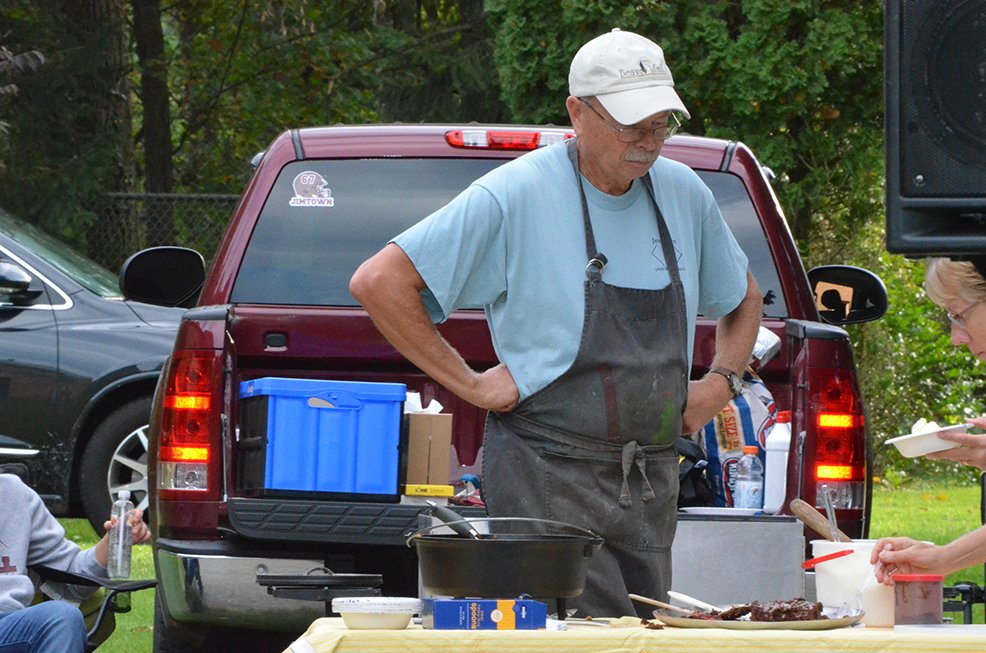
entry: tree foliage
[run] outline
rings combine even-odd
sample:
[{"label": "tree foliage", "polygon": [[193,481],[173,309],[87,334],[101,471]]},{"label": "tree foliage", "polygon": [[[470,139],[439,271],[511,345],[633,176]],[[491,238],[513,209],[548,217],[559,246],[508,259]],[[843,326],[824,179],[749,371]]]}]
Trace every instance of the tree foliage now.
[{"label": "tree foliage", "polygon": [[[5,77],[11,77],[35,70],[43,64],[45,60],[43,54],[36,50],[16,55],[0,43],[0,101],[5,96],[11,96],[17,92],[17,86],[15,82],[3,83]],[[0,136],[7,133],[10,124],[3,119],[2,103],[0,104]],[[6,167],[1,156],[0,157],[0,172]]]},{"label": "tree foliage", "polygon": [[[0,44],[0,75],[22,73],[28,72],[36,69],[45,63],[43,54],[35,50],[21,54],[15,54]],[[0,95],[6,95],[16,93],[17,89],[16,84],[11,83],[0,86]]]},{"label": "tree foliage", "polygon": [[928,475],[956,470],[952,464],[905,460],[880,445],[888,438],[905,433],[919,417],[952,423],[983,411],[983,382],[978,379],[977,362],[963,349],[952,348],[940,310],[923,296],[921,263],[886,254],[883,235],[882,4],[879,0],[586,0],[489,0],[487,5],[496,33],[496,55],[505,102],[520,122],[568,122],[564,108],[569,60],[584,42],[615,27],[643,34],[662,45],[678,91],[692,116],[684,128],[690,133],[746,142],[777,175],[775,189],[808,267],[833,263],[855,264],[873,270],[889,283],[890,311],[881,321],[848,328],[854,347],[874,441],[876,471],[903,469]]},{"label": "tree foliage", "polygon": [[[84,247],[95,222],[91,203],[109,190],[175,190],[181,192],[239,192],[250,175],[249,160],[281,131],[306,125],[378,122],[511,122],[569,124],[565,106],[569,60],[584,42],[615,27],[643,34],[662,44],[679,93],[692,114],[686,132],[746,142],[776,174],[775,189],[807,264],[851,263],[872,269],[887,281],[892,305],[883,321],[849,328],[859,364],[880,469],[898,467],[902,461],[878,445],[922,416],[948,422],[983,411],[984,393],[973,358],[950,345],[940,311],[923,297],[920,263],[888,255],[883,246],[882,7],[880,0],[485,0],[419,0],[6,0],[1,10],[0,88],[8,88],[12,72],[36,61],[31,51],[45,52],[46,65],[16,79],[20,93],[0,93],[0,119],[10,124],[0,144],[0,204]],[[125,12],[126,20],[84,21],[86,8]],[[130,54],[127,70],[113,64],[113,46],[121,37]],[[910,470],[939,474],[945,467],[915,462]]]},{"label": "tree foliage", "polygon": [[569,62],[582,43],[615,27],[644,34],[663,46],[678,91],[693,118],[685,125],[690,133],[745,141],[779,177],[778,191],[794,235],[803,248],[823,232],[828,240],[835,225],[843,243],[880,210],[879,182],[882,157],[882,3],[877,0],[689,0],[663,1],[594,0],[589,2],[514,0],[490,0],[488,7],[496,30],[497,56],[504,97],[518,121],[568,122],[564,107]]},{"label": "tree foliage", "polygon": [[[136,181],[138,190],[161,169],[159,159],[144,160],[144,134],[166,122],[173,167],[173,189],[194,192],[239,192],[250,175],[249,160],[282,130],[308,125],[389,121],[508,121],[495,79],[491,40],[480,0],[379,0],[372,2],[345,0],[218,0],[170,1],[130,0],[132,25],[148,27],[144,10],[160,13],[160,51],[141,51],[147,34],[132,34],[134,92],[126,97],[134,109],[133,140],[139,165]],[[25,157],[7,178],[19,186],[16,197],[0,192],[0,203],[64,235],[79,212],[69,209],[79,198],[107,188],[80,172],[79,165],[95,170],[106,153],[89,155],[95,144],[65,134],[81,107],[67,103],[101,59],[69,45],[70,29],[64,10],[80,0],[47,1],[45,10],[36,2],[14,0],[0,9],[0,27],[13,44],[55,53],[57,62],[30,96],[20,99],[12,126],[17,135],[10,146]],[[39,206],[36,199],[53,174],[71,192],[61,211]],[[142,106],[148,90],[140,82],[167,79],[168,111]],[[166,182],[150,183],[152,191],[168,187]],[[157,77],[147,74],[146,66],[156,66]]]},{"label": "tree foliage", "polygon": [[[356,2],[341,0],[322,2],[265,2],[224,0],[215,2],[175,3],[163,10],[171,35],[172,91],[176,99],[175,143],[177,187],[205,191],[240,187],[249,171],[246,162],[282,130],[308,125],[394,121],[497,119],[504,117],[495,86],[488,84],[490,46],[480,0],[436,2]],[[230,161],[243,163],[235,168]]]},{"label": "tree foliage", "polygon": [[971,417],[986,414],[986,378],[982,377],[981,363],[964,348],[951,345],[951,328],[943,309],[929,301],[923,290],[924,264],[887,253],[882,246],[884,236],[882,223],[874,221],[862,230],[853,262],[878,274],[887,284],[891,307],[885,317],[873,323],[848,328],[853,342],[874,445],[875,468],[882,474],[892,476],[900,472],[921,476],[936,477],[955,475],[969,479],[978,478],[978,470],[943,461],[929,461],[922,458],[910,460],[902,458],[894,447],[882,446],[886,439],[909,433],[913,423],[922,418],[945,424],[961,423]]},{"label": "tree foliage", "polygon": [[116,261],[139,244],[132,216],[97,210],[105,193],[132,190],[136,181],[133,140],[130,65],[122,0],[39,0],[34,2],[12,1],[0,10],[1,24],[9,45],[19,50],[34,48],[47,53],[46,65],[20,80],[19,91],[9,103],[10,131],[4,142],[6,167],[0,189],[0,205],[84,246],[88,233],[112,228],[118,236],[108,243],[112,251],[90,251],[94,257],[105,262]]}]

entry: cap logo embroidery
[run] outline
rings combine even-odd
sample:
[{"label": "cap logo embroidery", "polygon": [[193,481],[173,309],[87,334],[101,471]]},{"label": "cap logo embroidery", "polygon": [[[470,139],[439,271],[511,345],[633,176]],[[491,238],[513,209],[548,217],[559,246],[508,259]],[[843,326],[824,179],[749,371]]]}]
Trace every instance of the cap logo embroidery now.
[{"label": "cap logo embroidery", "polygon": [[668,72],[664,66],[655,64],[653,62],[643,60],[639,62],[639,68],[627,69],[619,69],[619,76],[622,79],[652,75],[667,76]]}]

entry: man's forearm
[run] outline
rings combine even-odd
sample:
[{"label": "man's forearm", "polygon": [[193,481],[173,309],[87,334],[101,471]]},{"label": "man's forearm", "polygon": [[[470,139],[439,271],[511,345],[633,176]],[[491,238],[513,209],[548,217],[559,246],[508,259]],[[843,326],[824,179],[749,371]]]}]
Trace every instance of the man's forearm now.
[{"label": "man's forearm", "polygon": [[360,302],[384,337],[406,358],[446,388],[467,400],[476,385],[478,374],[470,368],[458,353],[441,335],[431,321],[420,295],[426,285],[405,253],[397,245],[391,244],[359,267],[351,282],[350,289],[355,298]]},{"label": "man's forearm", "polygon": [[723,367],[742,375],[749,362],[758,333],[763,311],[763,303],[759,288],[749,271],[747,275],[748,284],[747,293],[736,309],[718,321],[716,335],[716,350],[712,367]]},{"label": "man's forearm", "polygon": [[349,286],[353,295],[364,307],[379,330],[401,354],[440,384],[463,399],[481,408],[497,411],[511,410],[518,401],[518,389],[510,372],[503,363],[481,373],[474,371],[453,347],[443,338],[429,318],[420,294],[427,286],[401,247],[390,244],[358,268]]},{"label": "man's forearm", "polygon": [[[762,300],[759,289],[749,272],[747,294],[736,309],[718,321],[716,336],[716,353],[711,367],[721,367],[742,374],[752,353],[762,316]],[[701,428],[719,412],[733,396],[725,377],[720,374],[712,373],[697,381],[690,382],[688,400],[683,418],[683,433],[692,433]]]}]

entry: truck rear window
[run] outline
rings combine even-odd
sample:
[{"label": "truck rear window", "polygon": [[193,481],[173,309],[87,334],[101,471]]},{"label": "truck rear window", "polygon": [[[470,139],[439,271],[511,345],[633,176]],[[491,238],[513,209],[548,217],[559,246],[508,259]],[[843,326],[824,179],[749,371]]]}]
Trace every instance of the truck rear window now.
[{"label": "truck rear window", "polygon": [[[350,278],[360,264],[382,248],[392,238],[453,199],[469,183],[506,161],[502,159],[390,159],[304,161],[290,164],[283,169],[263,209],[245,255],[230,300],[235,303],[311,306],[357,306],[348,289]],[[765,295],[772,289],[775,301],[764,310],[769,317],[787,317],[776,269],[758,217],[741,180],[730,174],[704,171],[699,174],[713,192],[729,226],[749,258],[751,270]]]}]

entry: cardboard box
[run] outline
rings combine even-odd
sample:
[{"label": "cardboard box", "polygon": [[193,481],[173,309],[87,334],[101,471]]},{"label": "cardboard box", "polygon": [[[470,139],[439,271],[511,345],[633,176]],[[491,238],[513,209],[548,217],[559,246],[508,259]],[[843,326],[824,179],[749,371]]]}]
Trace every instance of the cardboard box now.
[{"label": "cardboard box", "polygon": [[488,599],[425,599],[423,603],[422,624],[424,628],[443,629],[487,630],[538,630],[545,629],[547,608],[546,604],[527,599],[506,600]]},{"label": "cardboard box", "polygon": [[410,413],[406,415],[409,422],[408,437],[408,458],[406,484],[410,486],[449,485],[452,426],[452,414]]}]

